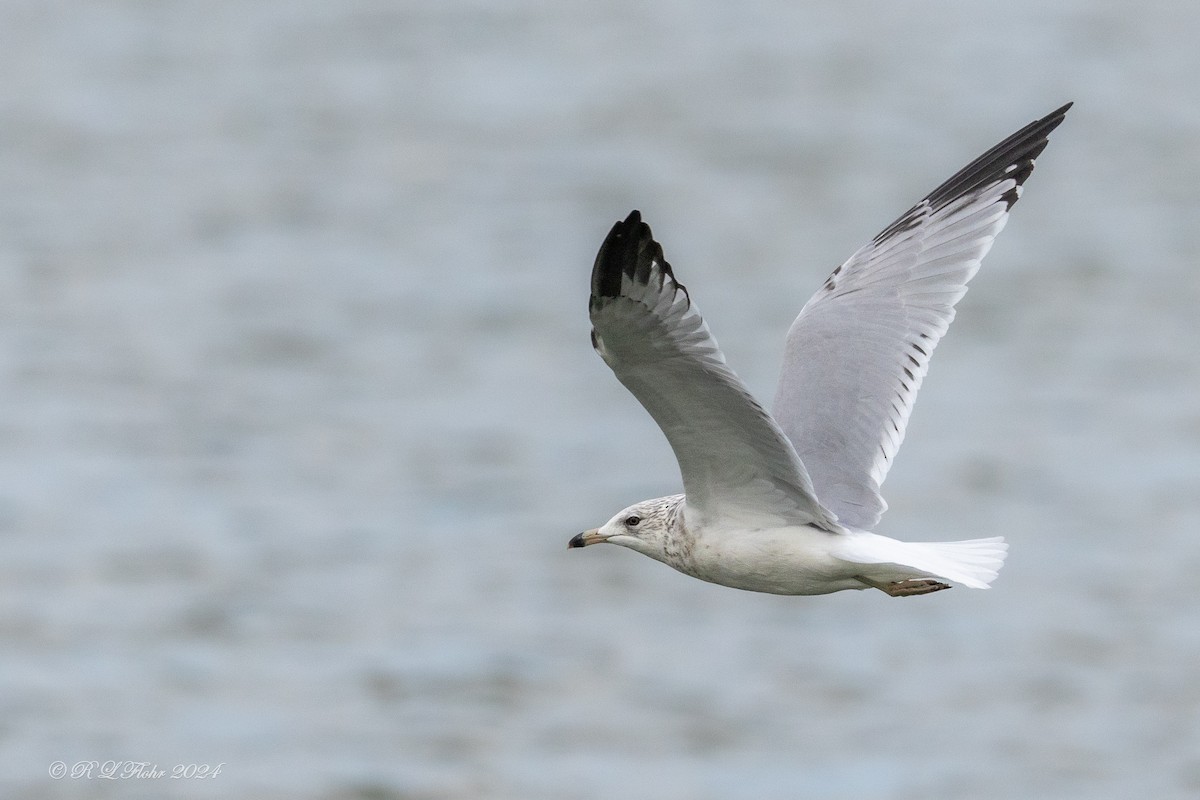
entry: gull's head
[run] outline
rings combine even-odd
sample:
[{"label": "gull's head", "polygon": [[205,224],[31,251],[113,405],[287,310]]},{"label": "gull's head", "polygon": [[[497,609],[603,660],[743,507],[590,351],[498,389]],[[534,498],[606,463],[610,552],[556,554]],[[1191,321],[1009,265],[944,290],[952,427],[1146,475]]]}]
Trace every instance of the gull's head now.
[{"label": "gull's head", "polygon": [[624,546],[659,560],[663,560],[668,540],[678,522],[677,510],[682,500],[682,495],[639,502],[622,510],[601,527],[576,534],[568,543],[569,548],[583,547],[593,544],[606,542]]}]

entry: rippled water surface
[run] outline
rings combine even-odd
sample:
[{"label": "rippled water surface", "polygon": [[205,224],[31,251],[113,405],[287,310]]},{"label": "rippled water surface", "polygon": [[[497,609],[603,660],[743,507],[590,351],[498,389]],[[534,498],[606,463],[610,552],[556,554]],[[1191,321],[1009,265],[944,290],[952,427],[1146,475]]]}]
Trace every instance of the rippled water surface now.
[{"label": "rippled water surface", "polygon": [[[1186,798],[1200,796],[1200,343],[1198,8],[1182,4],[916,3],[708,3],[78,2],[0,4],[0,792],[6,797],[590,800],[594,798]],[[994,590],[895,600],[864,591],[810,599],[760,596],[695,582],[618,547],[567,552],[566,539],[636,500],[678,489],[666,441],[588,347],[587,277],[596,248],[614,220],[640,207],[739,372],[760,397],[770,398],[787,324],[830,269],[930,188],[1003,136],[1070,99],[1076,100],[938,353],[889,483],[882,531],[907,539],[1007,535],[1012,555]],[[212,779],[52,779],[50,766],[91,760],[224,765]]]}]

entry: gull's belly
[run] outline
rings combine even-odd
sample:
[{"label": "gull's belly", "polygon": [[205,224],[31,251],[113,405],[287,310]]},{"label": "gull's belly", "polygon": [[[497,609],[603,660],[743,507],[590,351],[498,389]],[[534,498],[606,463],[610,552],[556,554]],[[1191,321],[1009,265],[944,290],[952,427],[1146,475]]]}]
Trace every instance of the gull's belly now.
[{"label": "gull's belly", "polygon": [[788,595],[812,595],[867,587],[855,578],[856,566],[833,556],[840,536],[809,526],[751,530],[700,531],[687,562],[677,566],[681,571],[703,580],[745,590]]}]

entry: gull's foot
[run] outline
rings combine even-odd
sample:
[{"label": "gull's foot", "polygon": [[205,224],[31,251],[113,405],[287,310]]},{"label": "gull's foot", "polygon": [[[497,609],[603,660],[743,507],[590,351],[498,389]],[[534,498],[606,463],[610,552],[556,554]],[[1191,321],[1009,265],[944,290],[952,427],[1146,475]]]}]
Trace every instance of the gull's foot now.
[{"label": "gull's foot", "polygon": [[869,586],[880,590],[893,597],[900,597],[921,595],[951,588],[949,584],[930,579],[913,579],[895,582],[882,583],[860,576],[855,576],[858,580]]}]

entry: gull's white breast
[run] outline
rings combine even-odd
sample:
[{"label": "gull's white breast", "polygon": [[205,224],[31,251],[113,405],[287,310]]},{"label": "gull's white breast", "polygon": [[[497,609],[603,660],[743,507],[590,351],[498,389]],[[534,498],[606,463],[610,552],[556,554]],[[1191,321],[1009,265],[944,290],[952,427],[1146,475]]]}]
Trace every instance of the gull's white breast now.
[{"label": "gull's white breast", "polygon": [[703,527],[690,531],[695,539],[685,562],[674,566],[685,573],[709,582],[747,590],[784,595],[809,595],[864,588],[864,584],[853,577],[859,567],[834,556],[846,534],[830,533],[810,525],[761,529],[726,529],[719,527]]}]

